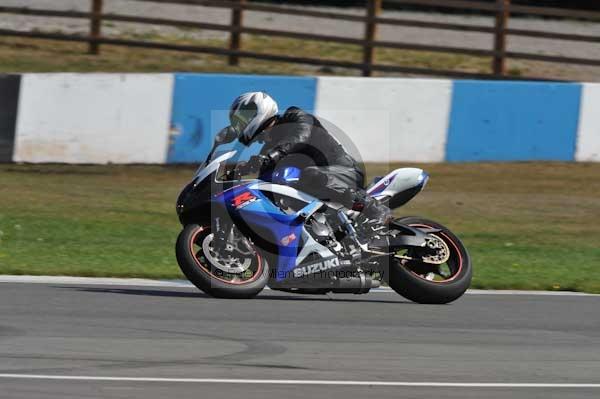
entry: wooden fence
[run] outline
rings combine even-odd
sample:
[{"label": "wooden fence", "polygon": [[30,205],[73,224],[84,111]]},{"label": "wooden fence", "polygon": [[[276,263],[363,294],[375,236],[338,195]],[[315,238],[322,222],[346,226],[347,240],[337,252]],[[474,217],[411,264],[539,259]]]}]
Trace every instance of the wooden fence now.
[{"label": "wooden fence", "polygon": [[[310,8],[292,7],[250,2],[246,0],[161,0],[161,3],[192,5],[231,9],[231,19],[229,24],[223,24],[130,15],[120,15],[104,12],[102,0],[84,0],[90,2],[90,12],[62,11],[16,7],[0,6],[0,13],[50,17],[89,19],[89,35],[75,35],[53,32],[0,29],[0,36],[36,38],[89,43],[90,54],[100,54],[102,44],[222,55],[227,56],[231,65],[237,65],[243,58],[355,69],[360,70],[364,76],[371,76],[375,71],[385,72],[456,77],[489,78],[501,79],[507,77],[506,59],[516,59],[593,66],[600,66],[600,60],[509,51],[506,44],[508,36],[520,36],[577,42],[600,43],[600,36],[517,29],[508,27],[509,17],[514,14],[548,17],[566,17],[600,22],[600,12],[569,10],[555,8],[526,6],[511,4],[511,0],[498,0],[494,3],[475,2],[462,0],[385,0],[386,3],[442,7],[450,9],[476,11],[495,16],[495,26],[435,22],[382,16],[382,0],[365,0],[365,15],[360,15],[319,10]],[[230,39],[228,48],[206,46],[172,44],[104,36],[102,32],[102,24],[109,21],[135,23],[228,32]],[[257,52],[243,50],[243,34],[260,35],[305,40],[313,40],[361,46],[363,55],[362,62],[355,62],[324,58]],[[252,28],[244,25],[244,15],[246,11],[282,14],[352,22],[364,24],[364,35],[363,39],[312,33],[303,33],[263,28]],[[490,74],[394,65],[377,63],[375,53],[377,48],[386,48],[477,56],[490,58],[492,69]],[[481,33],[494,35],[493,46],[489,49],[477,49],[464,47],[429,45],[398,41],[386,41],[378,39],[378,27],[382,25],[403,26],[430,29]],[[153,0],[136,0],[145,2]]]}]

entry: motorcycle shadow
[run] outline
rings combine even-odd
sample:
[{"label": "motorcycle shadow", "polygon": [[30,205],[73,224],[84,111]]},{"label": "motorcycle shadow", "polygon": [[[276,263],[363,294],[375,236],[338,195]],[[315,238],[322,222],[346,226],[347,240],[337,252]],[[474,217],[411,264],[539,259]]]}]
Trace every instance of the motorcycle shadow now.
[{"label": "motorcycle shadow", "polygon": [[[275,291],[267,291],[260,294],[252,300],[257,301],[265,300],[270,301],[301,301],[324,302],[339,302],[391,304],[414,305],[415,303],[404,300],[400,297],[396,300],[391,300],[362,297],[358,298],[339,297],[328,295],[321,295],[317,296],[297,294],[280,294]],[[194,292],[175,290],[167,290],[139,288],[117,288],[113,287],[109,288],[60,286],[56,288],[71,289],[81,292],[114,294],[156,297],[191,298],[217,299],[200,292]],[[352,294],[342,294],[346,296]],[[218,299],[219,300],[227,300],[229,299]],[[240,301],[238,300],[229,300],[231,301]]]}]

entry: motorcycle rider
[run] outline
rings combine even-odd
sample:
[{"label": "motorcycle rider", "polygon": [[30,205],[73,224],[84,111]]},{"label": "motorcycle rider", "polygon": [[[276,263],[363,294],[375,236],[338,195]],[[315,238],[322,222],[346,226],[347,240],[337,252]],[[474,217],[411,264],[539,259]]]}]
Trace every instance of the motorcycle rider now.
[{"label": "motorcycle rider", "polygon": [[229,128],[235,132],[240,143],[247,147],[256,142],[265,143],[259,155],[252,157],[244,167],[246,173],[260,172],[261,179],[268,181],[275,167],[292,166],[299,167],[302,171],[297,188],[322,200],[339,202],[346,207],[362,212],[364,216],[386,225],[391,219],[391,212],[389,208],[367,194],[365,190],[365,173],[364,166],[351,156],[341,144],[321,123],[316,117],[296,107],[290,107],[282,115],[278,114],[278,106],[274,99],[264,92],[250,92],[238,96],[230,107],[229,118],[231,124]]}]

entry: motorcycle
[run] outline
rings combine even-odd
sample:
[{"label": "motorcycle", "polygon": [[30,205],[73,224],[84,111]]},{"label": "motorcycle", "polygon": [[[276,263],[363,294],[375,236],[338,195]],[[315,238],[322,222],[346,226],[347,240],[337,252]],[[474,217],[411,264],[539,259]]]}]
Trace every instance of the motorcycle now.
[{"label": "motorcycle", "polygon": [[[333,202],[325,202],[294,188],[302,173],[300,169],[290,166],[276,169],[269,180],[245,179],[236,160],[236,149],[217,154],[216,150],[226,140],[217,135],[212,149],[190,182],[179,195],[176,210],[183,228],[176,241],[176,257],[182,272],[200,290],[214,297],[227,298],[253,298],[267,286],[274,290],[304,294],[348,293],[363,294],[386,283],[397,293],[414,302],[428,304],[445,304],[460,298],[471,284],[472,264],[468,251],[457,236],[441,224],[421,217],[402,217],[384,227],[367,219],[359,212]],[[367,193],[393,209],[401,207],[423,190],[430,178],[426,172],[417,168],[401,168],[375,180],[367,189]]]}]

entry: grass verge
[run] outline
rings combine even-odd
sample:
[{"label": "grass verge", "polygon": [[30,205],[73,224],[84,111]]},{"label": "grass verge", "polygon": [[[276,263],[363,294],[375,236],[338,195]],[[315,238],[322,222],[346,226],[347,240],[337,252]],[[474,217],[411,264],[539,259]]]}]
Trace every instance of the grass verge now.
[{"label": "grass verge", "polygon": [[[174,241],[180,229],[174,210],[174,203],[179,190],[192,175],[193,167],[135,166],[0,165],[0,274],[70,275],[163,278],[181,278],[174,256]],[[473,288],[571,290],[600,293],[600,209],[599,164],[533,163],[506,164],[441,164],[421,165],[431,173],[432,179],[427,189],[407,206],[397,211],[397,215],[420,215],[432,218],[448,226],[463,238],[473,257],[475,268]],[[370,175],[381,174],[400,165],[369,165]]]},{"label": "grass verge", "polygon": [[[101,55],[87,55],[87,44],[35,39],[0,37],[0,72],[174,72],[204,72],[289,75],[359,75],[361,71],[339,68],[321,67],[246,59],[242,59],[239,66],[228,66],[227,58],[222,56],[171,51],[120,47],[107,45],[101,46]],[[243,50],[275,54],[303,56],[358,62],[362,62],[362,50],[360,46],[316,41],[245,35],[243,41]],[[376,61],[382,64],[415,67],[454,70],[466,72],[487,73],[491,72],[491,60],[485,57],[392,49],[376,49]],[[220,39],[197,39],[183,31],[178,36],[153,33],[138,34],[124,34],[119,37],[176,44],[221,47],[227,47],[227,41]],[[508,73],[515,76],[524,75],[541,70],[535,65],[511,60]],[[549,77],[561,75],[555,68],[548,67],[542,71]],[[376,73],[381,76],[389,76],[394,74]]]}]

